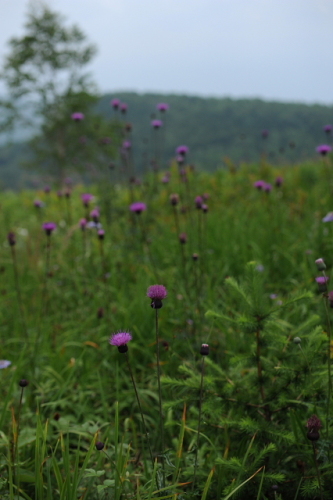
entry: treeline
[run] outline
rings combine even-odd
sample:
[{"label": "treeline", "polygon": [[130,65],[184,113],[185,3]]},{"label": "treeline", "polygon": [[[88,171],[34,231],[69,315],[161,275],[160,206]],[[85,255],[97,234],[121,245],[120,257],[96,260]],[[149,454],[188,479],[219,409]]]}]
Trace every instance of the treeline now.
[{"label": "treeline", "polygon": [[[163,165],[166,169],[169,161],[174,155],[175,148],[180,144],[185,144],[190,148],[189,162],[204,170],[213,171],[231,162],[237,165],[242,162],[255,162],[264,154],[272,164],[293,163],[316,156],[315,147],[320,144],[332,142],[332,137],[323,131],[323,126],[333,123],[333,106],[296,104],[292,103],[268,102],[257,99],[206,98],[177,95],[122,93],[105,94],[97,103],[96,112],[111,120],[119,120],[132,125],[131,138],[134,165],[138,175],[150,168],[151,160],[154,156],[154,132],[151,125],[151,120],[159,118],[163,120],[163,140],[160,144],[162,149]],[[26,186],[29,179],[19,165],[29,152],[25,144],[16,144],[0,148],[0,175],[2,187],[19,187],[23,181]],[[126,113],[115,112],[109,102],[114,98],[118,98],[129,106]],[[156,109],[156,105],[162,102],[166,103],[171,107],[163,114]],[[267,138],[262,137],[262,130],[268,130]]]}]

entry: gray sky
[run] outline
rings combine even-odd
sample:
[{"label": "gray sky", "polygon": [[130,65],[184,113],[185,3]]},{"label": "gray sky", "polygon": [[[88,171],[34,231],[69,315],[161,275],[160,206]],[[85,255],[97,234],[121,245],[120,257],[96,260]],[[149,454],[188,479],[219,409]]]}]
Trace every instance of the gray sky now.
[{"label": "gray sky", "polygon": [[[98,54],[90,68],[101,91],[132,90],[140,92],[184,93],[204,96],[259,97],[268,100],[275,100],[333,104],[333,0],[48,0],[48,5],[65,16],[68,24],[76,23],[98,47]],[[0,58],[4,56],[6,42],[11,36],[21,36],[29,0],[0,0]]]}]

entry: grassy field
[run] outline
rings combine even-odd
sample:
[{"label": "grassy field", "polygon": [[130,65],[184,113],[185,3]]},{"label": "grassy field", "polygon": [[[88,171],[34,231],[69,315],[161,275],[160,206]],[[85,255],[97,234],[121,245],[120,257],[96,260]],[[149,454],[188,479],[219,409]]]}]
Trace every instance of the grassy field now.
[{"label": "grassy field", "polygon": [[[60,500],[181,499],[331,499],[333,490],[332,459],[333,455],[330,282],[333,259],[333,223],[321,221],[333,208],[332,160],[328,157],[294,166],[272,167],[263,159],[261,163],[204,174],[185,166],[180,174],[176,163],[171,166],[168,182],[161,182],[163,174],[148,175],[142,184],[129,187],[104,183],[87,188],[79,184],[60,197],[56,192],[3,192],[1,203],[1,279],[0,450],[0,496],[4,499]],[[156,283],[168,289],[162,306],[147,296],[147,289]],[[111,335],[121,332],[132,333],[124,353],[109,342]],[[101,227],[82,227],[81,219],[92,222],[91,210],[99,206]],[[322,257],[328,269],[320,272],[314,262]],[[89,192],[95,196],[85,207],[81,195]],[[261,190],[253,185],[260,179],[272,186]],[[55,222],[56,230],[42,229],[45,222]],[[143,202],[142,211],[129,208],[134,202]],[[315,280],[322,277],[321,291]],[[33,206],[37,198],[43,206]]]}]

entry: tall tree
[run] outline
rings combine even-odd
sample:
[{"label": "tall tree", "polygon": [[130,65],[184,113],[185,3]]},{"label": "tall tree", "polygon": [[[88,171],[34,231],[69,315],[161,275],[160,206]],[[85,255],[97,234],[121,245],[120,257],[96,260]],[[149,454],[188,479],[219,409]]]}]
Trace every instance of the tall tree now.
[{"label": "tall tree", "polygon": [[[13,37],[9,42],[10,51],[5,59],[0,77],[4,82],[8,91],[7,101],[1,102],[3,111],[2,128],[14,127],[20,122],[39,130],[30,144],[34,154],[33,165],[39,164],[46,171],[53,173],[61,181],[68,164],[75,158],[75,166],[79,165],[78,159],[82,153],[82,137],[104,135],[108,125],[100,120],[96,126],[96,118],[91,120],[78,120],[80,124],[72,122],[71,115],[77,111],[86,116],[92,113],[92,104],[98,99],[96,88],[89,74],[84,72],[85,67],[97,52],[95,46],[87,42],[85,34],[76,26],[67,27],[61,15],[52,11],[46,5],[40,4],[36,6],[31,6],[28,12],[24,35],[20,38]],[[83,153],[87,159],[87,147]]]}]

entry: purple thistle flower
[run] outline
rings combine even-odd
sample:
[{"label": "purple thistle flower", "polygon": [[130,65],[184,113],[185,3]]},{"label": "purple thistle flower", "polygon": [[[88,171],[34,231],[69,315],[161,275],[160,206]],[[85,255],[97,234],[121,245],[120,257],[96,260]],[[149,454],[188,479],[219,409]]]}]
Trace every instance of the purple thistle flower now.
[{"label": "purple thistle flower", "polygon": [[140,214],[147,209],[146,204],[142,202],[135,202],[131,204],[129,208],[130,208],[130,211],[136,213],[136,214]]},{"label": "purple thistle flower", "polygon": [[93,196],[94,195],[87,193],[85,193],[81,195],[81,198],[83,203],[85,207],[89,207],[88,206],[90,202],[91,200],[92,202]]},{"label": "purple thistle flower", "polygon": [[203,202],[203,198],[201,196],[197,196],[195,199],[195,205],[197,209],[201,209],[202,207]]},{"label": "purple thistle flower", "polygon": [[180,201],[179,196],[179,195],[174,193],[170,195],[170,202],[172,206],[176,206],[179,202]]},{"label": "purple thistle flower", "polygon": [[158,309],[162,307],[162,301],[167,295],[167,289],[162,285],[153,285],[148,288],[147,292],[147,296],[152,299],[151,303],[151,307],[155,309]]},{"label": "purple thistle flower", "polygon": [[163,126],[163,122],[162,121],[158,119],[155,119],[151,121],[151,124],[153,128],[157,130],[158,129],[162,127]]},{"label": "purple thistle flower", "polygon": [[316,282],[320,285],[326,284],[327,283],[329,279],[328,277],[320,276],[315,278]]},{"label": "purple thistle flower", "polygon": [[9,232],[7,236],[8,242],[10,246],[14,246],[16,243],[15,233],[11,231],[12,232]]},{"label": "purple thistle flower", "polygon": [[124,140],[126,141],[123,141],[122,145],[122,149],[125,150],[130,150],[132,146],[130,141],[128,140]]},{"label": "purple thistle flower", "polygon": [[207,344],[202,344],[200,350],[200,354],[204,356],[209,355],[209,345]]},{"label": "purple thistle flower", "polygon": [[281,186],[283,183],[284,182],[283,177],[279,176],[277,178],[276,176],[275,182],[275,186],[277,187],[281,187]]},{"label": "purple thistle flower", "polygon": [[161,180],[162,183],[166,184],[170,182],[170,177],[168,175],[164,175]]},{"label": "purple thistle flower", "polygon": [[322,424],[320,420],[316,415],[312,415],[308,420],[306,426],[309,429],[307,434],[307,438],[312,441],[317,441],[320,437],[319,431],[322,426]]},{"label": "purple thistle flower", "polygon": [[74,112],[73,114],[72,112],[71,119],[77,122],[79,122],[83,120],[84,118],[84,114],[80,112]]},{"label": "purple thistle flower", "polygon": [[179,166],[183,165],[185,160],[184,157],[185,156],[179,155],[178,155],[176,159],[177,162]]},{"label": "purple thistle flower", "polygon": [[161,111],[159,112],[164,112],[168,110],[169,109],[169,105],[166,103],[158,103],[156,106],[157,110]]},{"label": "purple thistle flower", "polygon": [[253,186],[259,190],[263,190],[266,183],[266,182],[262,180],[257,180],[259,181],[254,182]]},{"label": "purple thistle flower", "polygon": [[326,269],[326,265],[323,259],[321,258],[317,259],[316,258],[315,263],[316,265],[318,270],[320,271],[324,271]]},{"label": "purple thistle flower", "polygon": [[4,369],[10,366],[11,365],[11,361],[7,360],[0,360],[0,369]]},{"label": "purple thistle flower", "polygon": [[44,191],[46,194],[50,193],[51,189],[49,185],[47,185],[44,187]]},{"label": "purple thistle flower", "polygon": [[111,105],[115,110],[119,110],[118,109],[120,105],[120,100],[117,98],[115,98],[111,100]]},{"label": "purple thistle flower", "polygon": [[120,332],[115,334],[114,334],[110,337],[109,342],[112,345],[118,347],[118,351],[121,353],[126,353],[128,350],[127,343],[131,341],[132,339],[132,335],[128,332]]},{"label": "purple thistle flower", "polygon": [[98,222],[99,221],[100,213],[98,208],[94,208],[90,213],[90,217],[92,218],[94,222]]},{"label": "purple thistle flower", "polygon": [[330,124],[326,125],[323,128],[323,129],[326,134],[330,134],[332,132],[333,126]]},{"label": "purple thistle flower", "polygon": [[331,152],[332,148],[331,146],[324,144],[320,145],[316,148],[317,153],[322,154],[320,155],[324,156]]},{"label": "purple thistle flower", "polygon": [[189,148],[185,145],[181,145],[176,148],[176,153],[177,157],[179,155],[183,157],[189,152]]},{"label": "purple thistle flower", "polygon": [[105,231],[102,229],[100,229],[97,231],[98,237],[100,240],[104,240],[105,235]]},{"label": "purple thistle flower", "polygon": [[269,183],[265,183],[263,187],[263,190],[267,193],[271,192],[272,188],[272,185]]},{"label": "purple thistle flower", "polygon": [[119,106],[121,113],[126,114],[126,113],[128,109],[128,105],[125,103],[120,103],[120,106]]},{"label": "purple thistle flower", "polygon": [[322,222],[332,222],[333,220],[333,212],[329,212],[322,220]]},{"label": "purple thistle flower", "polygon": [[41,200],[36,199],[35,201],[34,199],[34,206],[37,208],[41,208],[45,205],[44,204]]},{"label": "purple thistle flower", "polygon": [[208,209],[208,205],[204,203],[201,205],[201,209],[203,213],[207,213],[209,208]]},{"label": "purple thistle flower", "polygon": [[57,226],[56,223],[52,222],[47,222],[43,224],[42,227],[45,231],[47,236],[50,236],[54,230],[55,230]]},{"label": "purple thistle flower", "polygon": [[182,233],[180,233],[179,238],[179,240],[181,244],[185,244],[186,243],[188,238],[186,233],[184,232]]},{"label": "purple thistle flower", "polygon": [[79,224],[82,230],[86,230],[85,229],[87,225],[87,220],[85,218],[81,218],[79,222]]}]

